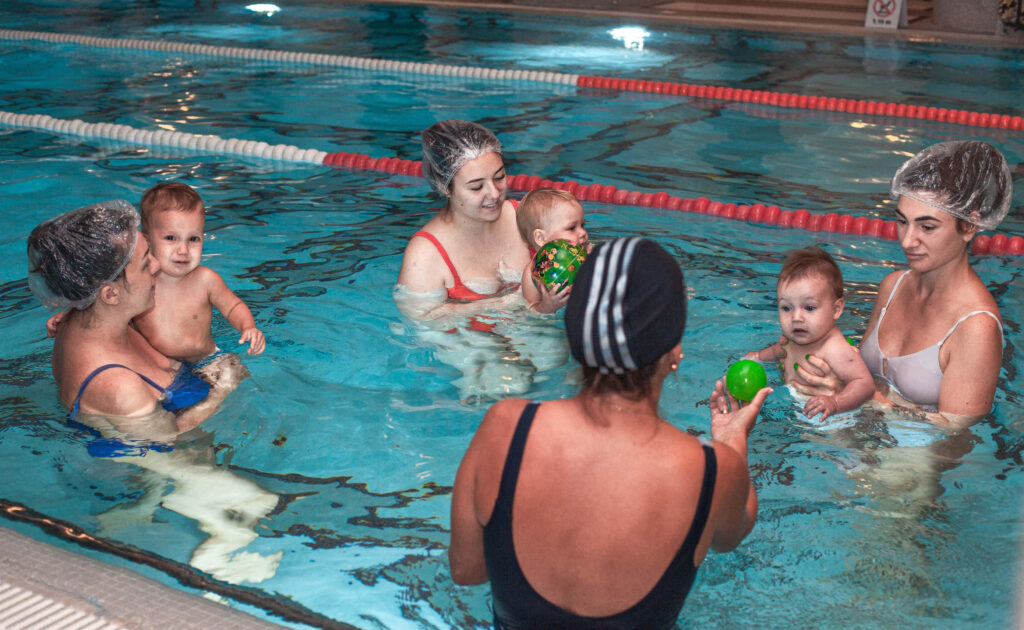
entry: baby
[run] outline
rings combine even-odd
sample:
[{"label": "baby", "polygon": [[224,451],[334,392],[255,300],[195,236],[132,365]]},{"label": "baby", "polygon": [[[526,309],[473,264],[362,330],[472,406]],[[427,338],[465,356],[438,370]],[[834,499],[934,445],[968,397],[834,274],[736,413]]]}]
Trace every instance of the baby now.
[{"label": "baby", "polygon": [[744,358],[765,362],[782,361],[784,379],[787,383],[795,379],[800,361],[813,354],[827,361],[838,378],[845,384],[835,396],[812,396],[805,404],[803,413],[810,418],[820,413],[822,421],[834,414],[855,409],[871,398],[875,392],[873,380],[857,348],[850,345],[835,324],[844,308],[842,272],[829,254],[816,246],[789,252],[778,277],[777,288],[778,313],[782,334],[779,341],[760,351],[748,353]]},{"label": "baby", "polygon": [[265,347],[265,336],[256,326],[251,310],[228,287],[219,274],[201,264],[205,222],[205,206],[199,194],[187,184],[171,182],[157,184],[145,192],[141,201],[142,230],[148,237],[152,254],[159,264],[160,272],[156,277],[156,302],[154,307],[134,319],[135,326],[156,349],[167,356],[186,362],[195,362],[210,356],[217,350],[211,331],[212,308],[216,308],[241,335],[238,343],[250,343],[248,354],[261,354]]},{"label": "baby", "polygon": [[[549,188],[538,188],[528,193],[519,204],[516,215],[517,225],[521,236],[530,249],[531,261],[541,246],[550,241],[562,239],[590,250],[582,205],[575,196],[566,191]],[[554,313],[566,304],[570,291],[562,286],[551,292],[545,287],[536,285],[532,277],[532,261],[524,271],[521,283],[524,298],[532,309],[544,313]]]}]

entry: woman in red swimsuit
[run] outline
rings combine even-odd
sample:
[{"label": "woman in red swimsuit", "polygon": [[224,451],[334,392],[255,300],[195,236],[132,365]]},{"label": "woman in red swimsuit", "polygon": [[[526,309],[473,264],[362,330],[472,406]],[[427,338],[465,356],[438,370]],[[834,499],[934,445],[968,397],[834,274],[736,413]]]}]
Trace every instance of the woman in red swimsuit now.
[{"label": "woman in red swimsuit", "polygon": [[406,290],[396,293],[396,301],[403,314],[416,319],[434,318],[449,314],[471,314],[481,312],[480,300],[503,297],[516,293],[523,270],[530,262],[529,251],[517,231],[514,202],[507,200],[507,179],[500,144],[492,132],[476,123],[460,120],[447,120],[436,123],[424,132],[422,138],[424,175],[434,191],[446,198],[446,204],[427,224],[410,239],[405,251],[397,284]]}]

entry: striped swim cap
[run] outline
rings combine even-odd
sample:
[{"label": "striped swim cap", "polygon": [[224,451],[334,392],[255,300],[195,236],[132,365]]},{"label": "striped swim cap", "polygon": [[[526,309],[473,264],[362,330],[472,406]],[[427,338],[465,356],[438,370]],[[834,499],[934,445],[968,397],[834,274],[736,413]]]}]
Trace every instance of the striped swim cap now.
[{"label": "striped swim cap", "polygon": [[637,237],[611,240],[599,246],[589,255],[577,274],[565,312],[565,324],[572,356],[584,366],[599,368],[600,372],[621,374],[651,364],[680,342],[685,327],[686,311],[685,281],[678,263],[665,249],[653,241]]}]

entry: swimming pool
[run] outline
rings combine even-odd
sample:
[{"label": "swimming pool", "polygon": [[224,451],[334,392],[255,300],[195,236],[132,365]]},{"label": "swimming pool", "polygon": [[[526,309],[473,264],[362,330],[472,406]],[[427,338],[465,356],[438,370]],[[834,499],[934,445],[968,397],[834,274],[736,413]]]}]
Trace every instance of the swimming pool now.
[{"label": "swimming pool", "polygon": [[[473,400],[474,379],[512,378],[538,399],[571,395],[576,377],[558,342],[559,322],[540,318],[503,325],[506,336],[464,335],[473,352],[448,349],[400,317],[390,296],[405,241],[436,206],[423,179],[370,171],[293,165],[0,127],[0,197],[6,226],[0,279],[7,344],[0,360],[0,497],[75,526],[99,539],[132,546],[154,561],[145,567],[116,554],[85,550],[24,521],[2,521],[26,534],[131,567],[171,584],[182,570],[213,575],[206,588],[259,615],[272,599],[309,625],[402,628],[467,628],[488,624],[487,587],[453,587],[446,566],[449,490],[459,460],[486,406]],[[935,141],[971,137],[991,141],[1017,166],[1024,161],[1024,134],[1010,131],[521,82],[497,82],[3,40],[0,44],[0,110],[315,148],[419,159],[417,132],[443,117],[472,118],[494,129],[507,148],[511,172],[792,209],[885,216],[887,178],[906,156]],[[974,261],[1006,318],[1007,344],[995,411],[963,440],[867,415],[828,429],[802,423],[780,387],[751,439],[751,459],[762,503],[759,524],[737,553],[709,556],[680,620],[710,627],[849,627],[986,628],[1009,626],[1019,557],[1024,409],[1020,396],[1021,258],[989,256]],[[1024,53],[846,38],[779,36],[650,24],[644,51],[628,50],[608,35],[609,22],[411,7],[294,2],[269,18],[227,3],[156,2],[112,8],[103,2],[5,2],[0,11],[6,27],[493,67],[533,69],[715,84],[1018,114]],[[24,239],[39,220],[95,200],[122,197],[135,202],[152,183],[172,176],[195,186],[208,204],[206,259],[252,308],[270,344],[264,356],[245,360],[253,374],[174,461],[90,458],[79,435],[65,427],[50,372],[44,315],[25,284]],[[658,239],[684,262],[692,302],[684,345],[687,358],[661,403],[668,419],[686,430],[707,431],[706,407],[699,404],[728,362],[775,337],[774,280],[784,250],[821,242],[843,265],[849,297],[841,328],[859,337],[880,278],[903,258],[896,244],[869,238],[780,229],[664,210],[587,202],[592,239],[641,233]],[[1014,211],[999,231],[1024,235],[1020,166]],[[226,322],[215,319],[217,341],[229,350],[236,339]]]}]

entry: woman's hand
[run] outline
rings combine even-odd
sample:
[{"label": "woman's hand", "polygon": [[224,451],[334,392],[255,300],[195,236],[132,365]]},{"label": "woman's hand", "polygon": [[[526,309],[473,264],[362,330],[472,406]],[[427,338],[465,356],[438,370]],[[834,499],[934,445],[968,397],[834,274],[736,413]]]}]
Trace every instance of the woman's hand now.
[{"label": "woman's hand", "polygon": [[812,354],[807,357],[804,363],[795,364],[795,379],[790,383],[799,393],[809,396],[833,396],[843,389],[844,384],[840,380],[826,360]]},{"label": "woman's hand", "polygon": [[745,455],[746,451],[746,439],[754,425],[764,400],[773,390],[767,387],[760,389],[749,403],[743,405],[727,391],[724,378],[716,382],[715,388],[710,397],[711,421],[711,434],[713,439],[726,443]]}]

